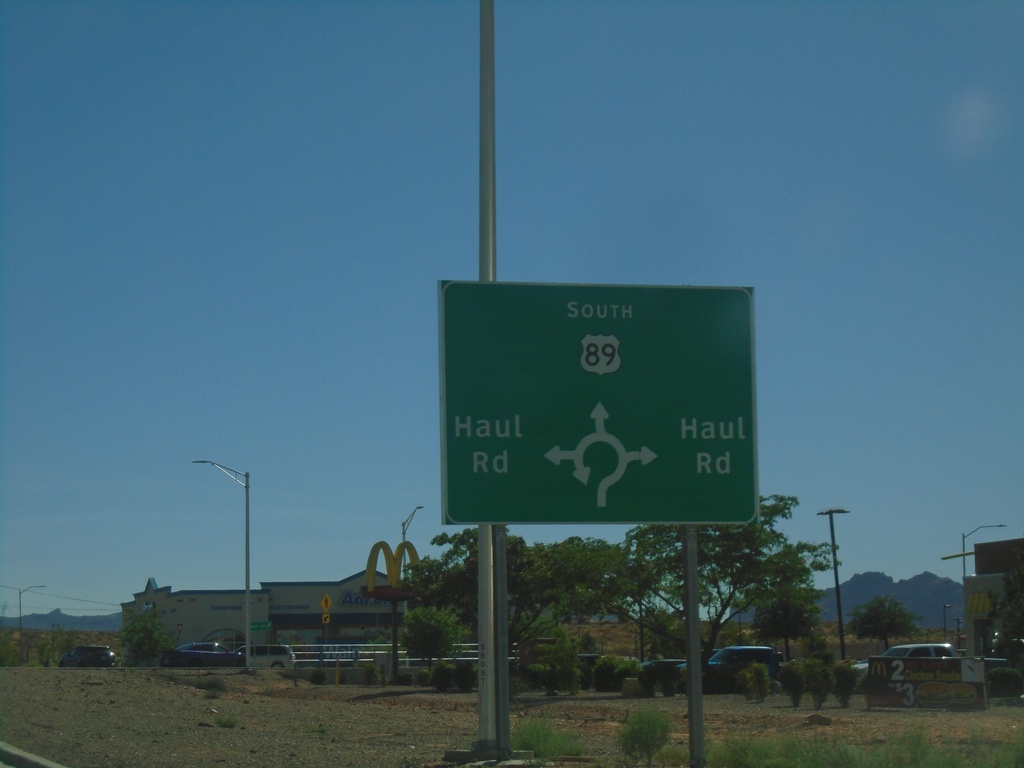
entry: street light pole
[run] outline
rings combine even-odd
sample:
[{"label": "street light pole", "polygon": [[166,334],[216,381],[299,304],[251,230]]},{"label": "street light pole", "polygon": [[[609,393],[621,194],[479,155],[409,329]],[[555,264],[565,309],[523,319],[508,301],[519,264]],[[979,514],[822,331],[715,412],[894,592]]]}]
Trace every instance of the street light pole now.
[{"label": "street light pole", "polygon": [[403,522],[401,526],[402,536],[402,541],[405,542],[406,540],[406,533],[409,526],[414,516],[418,510],[423,509],[423,505],[417,505],[414,509],[410,514]]},{"label": "street light pole", "polygon": [[249,532],[250,528],[249,501],[250,476],[248,472],[241,472],[209,460],[195,460],[191,463],[204,464],[209,464],[220,470],[230,478],[243,487],[245,503],[245,582],[244,615],[245,657],[245,668],[247,673],[251,671],[251,608],[250,575],[250,543]]},{"label": "street light pole", "polygon": [[987,528],[1000,528],[1007,527],[1006,524],[995,524],[991,525],[982,525],[967,533],[962,534],[962,544],[961,551],[963,554],[962,567],[963,565],[963,579],[966,579],[966,559],[967,555],[966,546],[966,539],[978,531]]},{"label": "street light pole", "polygon": [[834,576],[837,610],[838,631],[840,646],[840,660],[845,660],[845,641],[844,634],[840,584],[838,572],[837,549],[835,537],[834,522],[834,515],[849,513],[849,510],[836,508],[817,513],[820,516],[824,515],[829,517],[829,522]]},{"label": "street light pole", "polygon": [[948,642],[947,629],[947,609],[951,607],[951,604],[943,604],[943,643]]},{"label": "street light pole", "polygon": [[41,589],[45,588],[45,585],[34,585],[22,589],[18,589],[19,595],[19,646],[22,652],[22,660],[27,662],[27,652],[25,648],[22,621],[22,594],[33,589]]}]

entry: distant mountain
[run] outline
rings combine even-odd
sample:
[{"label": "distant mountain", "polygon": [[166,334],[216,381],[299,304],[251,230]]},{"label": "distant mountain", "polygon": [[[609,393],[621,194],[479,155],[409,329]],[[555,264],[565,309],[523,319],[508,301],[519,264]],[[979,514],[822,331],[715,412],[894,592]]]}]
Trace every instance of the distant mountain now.
[{"label": "distant mountain", "polygon": [[[59,608],[49,613],[43,614],[26,614],[22,616],[21,623],[25,629],[42,629],[49,630],[56,626],[65,630],[71,629],[86,631],[120,631],[122,614],[119,612],[105,615],[93,616],[81,616],[64,614]],[[0,626],[11,628],[17,628],[20,624],[17,616],[12,617],[6,616],[0,619]]]},{"label": "distant mountain", "polygon": [[[849,620],[853,608],[870,601],[877,596],[894,596],[909,610],[921,618],[917,624],[922,627],[939,628],[943,627],[943,604],[952,606],[946,610],[946,622],[948,627],[955,627],[955,617],[962,617],[964,612],[963,586],[960,582],[928,572],[924,572],[908,579],[897,582],[882,572],[867,572],[855,575],[840,585],[844,622]],[[824,590],[819,602],[821,620],[828,622],[837,621],[835,588],[829,588]]]}]

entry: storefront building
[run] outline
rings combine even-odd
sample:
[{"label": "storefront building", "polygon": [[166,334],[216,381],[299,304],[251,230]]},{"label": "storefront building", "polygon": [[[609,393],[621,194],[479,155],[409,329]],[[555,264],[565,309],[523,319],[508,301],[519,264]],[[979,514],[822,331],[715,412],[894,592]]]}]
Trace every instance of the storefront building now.
[{"label": "storefront building", "polygon": [[[389,634],[392,625],[391,602],[365,597],[364,590],[367,585],[366,570],[337,581],[295,582],[260,582],[260,589],[250,589],[251,642],[255,644],[274,643],[302,645],[326,642],[355,644],[376,641]],[[245,590],[174,590],[170,587],[159,587],[152,577],[141,592],[135,593],[133,601],[122,603],[122,616],[149,610],[157,610],[166,629],[176,644],[201,641],[218,641],[232,648],[244,644]],[[376,573],[377,581],[386,583],[386,574]],[[401,619],[404,604],[398,604]]]},{"label": "storefront building", "polygon": [[989,656],[1001,654],[1000,648],[993,646],[1001,627],[999,619],[999,606],[1004,598],[1005,575],[1012,570],[1019,557],[1024,556],[1024,538],[976,544],[974,548],[975,572],[964,579],[964,591],[966,630],[966,651],[968,656]]}]

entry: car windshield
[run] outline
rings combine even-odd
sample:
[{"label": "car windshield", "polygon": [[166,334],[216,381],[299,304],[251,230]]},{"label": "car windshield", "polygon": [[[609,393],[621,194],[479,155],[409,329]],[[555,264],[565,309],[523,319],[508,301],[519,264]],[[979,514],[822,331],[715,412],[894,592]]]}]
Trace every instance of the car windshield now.
[{"label": "car windshield", "polygon": [[892,657],[907,656],[910,649],[903,647],[892,647],[885,651],[882,655],[888,657]]},{"label": "car windshield", "polygon": [[742,655],[738,650],[730,649],[722,649],[710,657],[709,661],[724,662],[734,659]]}]

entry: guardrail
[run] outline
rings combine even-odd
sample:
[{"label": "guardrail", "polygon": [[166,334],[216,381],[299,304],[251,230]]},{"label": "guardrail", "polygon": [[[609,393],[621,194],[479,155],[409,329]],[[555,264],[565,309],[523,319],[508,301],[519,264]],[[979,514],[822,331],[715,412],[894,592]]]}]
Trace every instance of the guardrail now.
[{"label": "guardrail", "polygon": [[[353,667],[366,662],[370,662],[379,665],[390,664],[392,649],[391,643],[318,643],[291,646],[295,656],[297,666],[330,666]],[[450,661],[478,661],[478,644],[474,643],[457,644],[455,655],[444,659]],[[410,657],[405,649],[399,648],[399,667],[426,667],[428,663],[426,659]]]}]

